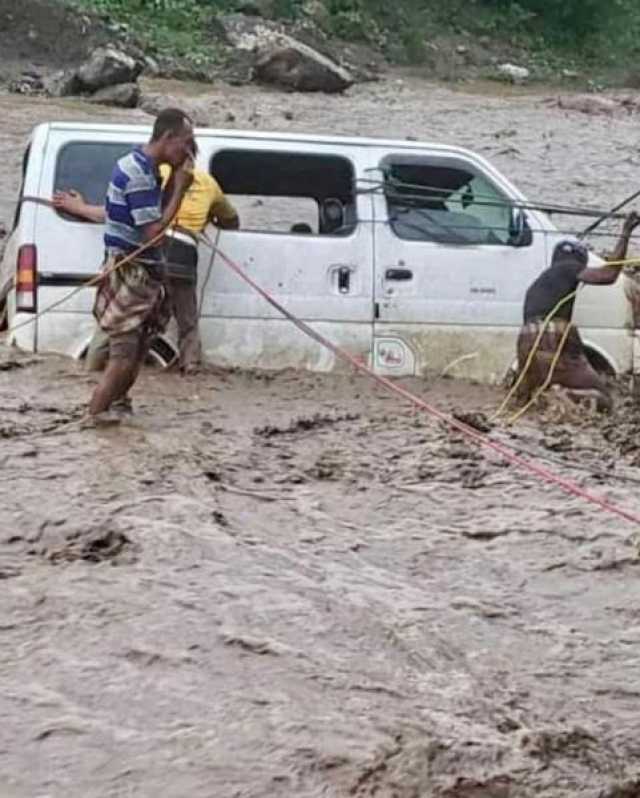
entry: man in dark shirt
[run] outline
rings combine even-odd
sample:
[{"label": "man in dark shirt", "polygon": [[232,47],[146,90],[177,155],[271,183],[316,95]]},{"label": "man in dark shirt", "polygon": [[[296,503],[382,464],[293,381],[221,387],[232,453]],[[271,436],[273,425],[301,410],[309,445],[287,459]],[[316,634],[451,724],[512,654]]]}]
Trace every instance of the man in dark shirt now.
[{"label": "man in dark shirt", "polygon": [[[564,241],[555,246],[551,266],[536,278],[526,293],[524,307],[524,324],[519,336],[517,347],[519,372],[524,368],[543,327],[544,331],[532,360],[528,367],[521,389],[521,398],[526,400],[547,380],[554,357],[566,335],[565,342],[549,383],[565,387],[576,395],[595,395],[603,409],[611,409],[612,401],[605,382],[591,365],[586,355],[579,331],[571,324],[576,292],[580,284],[607,285],[614,283],[621,271],[621,267],[610,265],[588,268],[588,250],[578,242]],[[631,234],[640,221],[640,217],[634,211],[626,218],[622,233],[610,258],[611,262],[623,260],[626,256]],[[543,322],[555,308],[555,312],[545,327]],[[567,302],[557,305],[568,296]]]}]

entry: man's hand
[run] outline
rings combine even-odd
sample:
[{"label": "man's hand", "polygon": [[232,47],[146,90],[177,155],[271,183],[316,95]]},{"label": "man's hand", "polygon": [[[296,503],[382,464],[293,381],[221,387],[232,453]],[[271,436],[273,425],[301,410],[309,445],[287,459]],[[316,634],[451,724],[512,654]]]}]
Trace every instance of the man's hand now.
[{"label": "man's hand", "polygon": [[74,190],[68,191],[59,191],[54,193],[52,200],[54,207],[60,210],[77,216],[81,216],[85,203],[84,197],[81,193]]},{"label": "man's hand", "polygon": [[625,219],[623,227],[623,234],[630,235],[633,231],[640,223],[640,215],[634,210],[629,213]]},{"label": "man's hand", "polygon": [[81,194],[73,189],[69,191],[62,191],[54,193],[52,201],[53,206],[58,210],[88,221],[95,223],[105,223],[105,209],[101,206],[88,205]]},{"label": "man's hand", "polygon": [[191,185],[193,181],[193,166],[194,166],[192,158],[188,157],[178,168],[173,171],[172,176],[175,190],[182,196],[184,195]]}]

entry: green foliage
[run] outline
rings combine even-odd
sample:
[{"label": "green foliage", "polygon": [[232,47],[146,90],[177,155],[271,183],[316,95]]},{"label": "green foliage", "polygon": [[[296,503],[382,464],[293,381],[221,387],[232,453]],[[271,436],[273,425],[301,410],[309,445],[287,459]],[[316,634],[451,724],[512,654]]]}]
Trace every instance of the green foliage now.
[{"label": "green foliage", "polygon": [[[349,41],[369,43],[383,50],[395,62],[415,63],[424,60],[427,42],[441,35],[488,35],[497,42],[503,41],[523,47],[532,53],[532,59],[554,60],[554,53],[578,62],[630,64],[630,58],[640,51],[640,0],[446,0],[395,0],[323,0],[325,13],[316,17],[328,33]],[[215,58],[215,38],[211,33],[211,21],[217,14],[236,10],[240,0],[63,0],[96,11],[127,27],[148,48],[203,64]],[[273,16],[285,20],[294,20],[306,16],[309,0],[272,0]]]}]

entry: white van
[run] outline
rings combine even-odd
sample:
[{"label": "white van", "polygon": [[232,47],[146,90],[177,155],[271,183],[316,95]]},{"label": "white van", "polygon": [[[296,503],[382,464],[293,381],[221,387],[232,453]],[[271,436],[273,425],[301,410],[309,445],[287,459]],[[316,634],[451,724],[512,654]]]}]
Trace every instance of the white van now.
[{"label": "white van", "polygon": [[[526,208],[525,197],[485,159],[465,149],[420,142],[198,129],[199,166],[213,173],[239,210],[242,228],[236,231],[210,231],[221,249],[290,311],[335,342],[386,375],[420,375],[453,367],[450,374],[486,381],[501,380],[513,362],[525,291],[537,274],[547,266],[559,235],[547,215]],[[114,162],[133,145],[147,141],[151,129],[139,126],[51,123],[35,127],[24,155],[21,197],[0,273],[0,303],[5,298],[10,339],[25,350],[83,355],[93,331],[93,289],[82,289],[68,301],[26,326],[19,326],[97,273],[103,258],[102,227],[66,217],[29,197],[49,199],[56,189],[78,189],[89,202],[102,203]],[[201,330],[205,357],[214,364],[244,368],[332,370],[337,364],[333,354],[302,334],[203,246],[200,263]],[[633,371],[635,334],[621,279],[614,286],[583,289],[576,304],[576,318],[595,366],[612,373]],[[159,361],[171,361],[175,349],[168,339],[157,339],[153,350]]]}]

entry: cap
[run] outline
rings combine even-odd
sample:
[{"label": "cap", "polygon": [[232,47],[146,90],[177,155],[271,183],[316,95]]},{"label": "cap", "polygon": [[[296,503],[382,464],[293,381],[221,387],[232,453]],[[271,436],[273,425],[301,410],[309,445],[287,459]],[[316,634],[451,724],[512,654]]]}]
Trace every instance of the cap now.
[{"label": "cap", "polygon": [[589,257],[589,252],[586,246],[579,242],[569,240],[565,240],[558,243],[554,249],[552,263],[559,259],[568,260],[566,259],[575,260],[586,267]]}]

